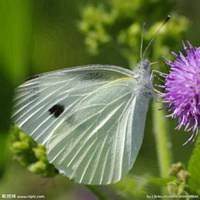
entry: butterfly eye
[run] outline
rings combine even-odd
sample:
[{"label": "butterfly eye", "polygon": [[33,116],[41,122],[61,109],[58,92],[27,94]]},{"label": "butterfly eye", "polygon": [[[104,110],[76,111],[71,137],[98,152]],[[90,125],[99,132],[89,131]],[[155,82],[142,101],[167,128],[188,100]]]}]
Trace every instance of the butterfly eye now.
[{"label": "butterfly eye", "polygon": [[142,61],[141,60],[140,67],[145,70],[150,70],[150,63],[147,59]]}]

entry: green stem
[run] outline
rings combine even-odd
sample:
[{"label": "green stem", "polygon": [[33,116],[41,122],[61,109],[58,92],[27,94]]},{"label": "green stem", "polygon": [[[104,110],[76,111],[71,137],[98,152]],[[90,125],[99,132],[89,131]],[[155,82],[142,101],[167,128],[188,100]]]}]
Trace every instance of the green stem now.
[{"label": "green stem", "polygon": [[0,132],[0,145],[1,149],[0,154],[0,179],[1,179],[6,169],[6,167],[8,159],[8,143],[7,145],[8,137],[8,133]]},{"label": "green stem", "polygon": [[154,102],[153,105],[153,124],[154,132],[156,143],[157,154],[159,163],[160,173],[161,177],[165,177],[165,178],[169,176],[169,170],[172,160],[171,143],[170,143],[168,130],[167,119],[166,119],[164,111],[159,109],[163,107],[162,103]]}]

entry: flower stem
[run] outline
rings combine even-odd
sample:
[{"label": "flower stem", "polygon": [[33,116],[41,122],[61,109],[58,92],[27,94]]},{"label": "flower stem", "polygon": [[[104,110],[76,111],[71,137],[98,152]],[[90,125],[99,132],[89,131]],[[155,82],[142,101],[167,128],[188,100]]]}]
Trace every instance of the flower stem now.
[{"label": "flower stem", "polygon": [[157,154],[159,163],[160,173],[161,177],[165,177],[165,178],[169,176],[169,170],[172,160],[171,144],[169,138],[167,121],[165,115],[164,110],[162,110],[158,109],[163,107],[162,103],[154,102],[153,103],[153,126],[156,143]]}]

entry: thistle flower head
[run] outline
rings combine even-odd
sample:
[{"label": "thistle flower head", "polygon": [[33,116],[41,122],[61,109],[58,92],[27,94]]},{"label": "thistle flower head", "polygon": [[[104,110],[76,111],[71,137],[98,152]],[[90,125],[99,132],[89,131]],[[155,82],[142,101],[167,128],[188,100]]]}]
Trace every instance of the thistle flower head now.
[{"label": "thistle flower head", "polygon": [[170,72],[166,77],[164,86],[165,90],[164,94],[162,96],[165,102],[167,102],[169,109],[173,114],[168,115],[174,118],[178,118],[178,124],[177,128],[185,127],[185,131],[192,131],[192,134],[189,140],[193,139],[195,135],[197,135],[200,124],[200,47],[193,47],[190,43],[188,46],[184,46],[184,53],[175,54],[175,61],[168,61],[167,63],[170,67]]}]

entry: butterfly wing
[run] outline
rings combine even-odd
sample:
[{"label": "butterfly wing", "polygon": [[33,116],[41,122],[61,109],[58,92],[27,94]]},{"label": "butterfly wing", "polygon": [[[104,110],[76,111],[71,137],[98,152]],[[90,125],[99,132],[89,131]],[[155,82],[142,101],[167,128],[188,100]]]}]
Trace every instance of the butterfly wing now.
[{"label": "butterfly wing", "polygon": [[15,110],[13,117],[17,125],[25,132],[32,136],[34,140],[46,146],[48,159],[62,173],[79,183],[92,184],[107,184],[119,181],[131,168],[136,158],[142,142],[145,121],[148,104],[148,98],[144,98],[142,94],[137,92],[138,88],[137,83],[131,71],[119,67],[111,66],[89,66],[87,67],[59,71],[43,74],[21,85],[16,92],[15,105]]}]

